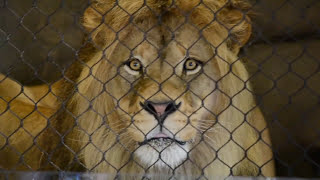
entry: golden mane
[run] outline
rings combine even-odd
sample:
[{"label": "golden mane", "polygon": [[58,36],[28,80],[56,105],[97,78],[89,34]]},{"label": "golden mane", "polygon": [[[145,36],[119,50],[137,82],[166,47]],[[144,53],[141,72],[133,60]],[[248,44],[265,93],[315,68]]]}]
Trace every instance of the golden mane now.
[{"label": "golden mane", "polygon": [[251,22],[247,15],[250,11],[250,4],[242,0],[202,0],[191,0],[187,1],[183,0],[178,0],[174,1],[170,0],[147,0],[146,2],[143,0],[128,1],[124,0],[117,1],[113,0],[97,0],[87,9],[84,15],[83,22],[84,27],[90,32],[90,38],[98,45],[102,48],[104,48],[112,44],[116,38],[116,34],[126,27],[132,20],[136,22],[147,17],[162,16],[169,12],[172,13],[171,16],[188,16],[189,21],[191,22],[201,30],[208,33],[217,34],[219,38],[211,43],[216,46],[225,41],[238,53],[239,48],[246,43],[250,36],[251,32]]},{"label": "golden mane", "polygon": [[[251,92],[250,84],[247,82],[249,78],[246,70],[244,66],[238,59],[237,55],[240,48],[246,43],[250,36],[251,32],[250,18],[244,13],[251,8],[245,1],[225,1],[208,0],[174,1],[157,1],[153,0],[147,1],[145,5],[143,0],[131,1],[126,1],[97,1],[88,8],[84,14],[83,23],[90,34],[90,40],[94,43],[94,47],[101,51],[89,60],[87,64],[91,69],[85,68],[80,77],[82,85],[79,86],[80,91],[84,93],[88,92],[86,98],[93,99],[98,96],[103,89],[103,86],[93,78],[89,78],[91,73],[98,77],[106,77],[105,82],[110,75],[96,67],[104,56],[108,57],[109,53],[113,50],[117,41],[119,41],[131,31],[126,29],[129,23],[137,24],[142,31],[146,32],[159,21],[147,21],[147,27],[138,25],[141,21],[152,18],[156,20],[158,16],[163,16],[163,24],[173,31],[177,29],[179,25],[173,25],[168,22],[167,24],[165,19],[178,17],[183,18],[188,14],[188,18],[187,22],[191,22],[200,30],[206,38],[216,49],[217,53],[221,59],[218,64],[222,79],[218,82],[221,91],[223,91],[227,97],[221,97],[221,101],[226,103],[214,111],[220,112],[224,111],[220,117],[220,123],[228,129],[233,130],[237,127],[228,123],[228,119],[236,119],[240,121],[245,118],[249,125],[242,125],[238,134],[233,135],[235,139],[240,139],[244,138],[244,134],[248,134],[246,141],[241,143],[244,149],[250,149],[246,154],[248,161],[243,160],[246,165],[235,168],[234,175],[257,175],[261,173],[268,176],[274,176],[273,169],[272,154],[270,148],[262,142],[256,140],[261,136],[263,141],[270,145],[269,135],[262,114],[255,104],[254,98]],[[130,153],[119,145],[107,155],[104,157],[107,161],[100,164],[96,168],[97,159],[103,159],[102,154],[99,154],[95,147],[88,148],[86,154],[92,155],[85,157],[89,169],[98,172],[104,171],[116,173],[116,169],[121,169],[124,173],[145,172],[138,166],[130,163],[124,168],[130,158]],[[105,99],[96,101],[91,105],[99,114],[105,111],[110,112],[114,106],[109,104],[108,110],[103,109],[102,102],[110,102],[113,100],[102,95]],[[199,154],[203,154],[202,158],[198,157],[197,163],[204,165],[207,161],[202,160],[212,158],[210,150],[203,148],[199,148]],[[84,106],[77,109],[78,114],[84,112],[88,106],[87,100],[75,95],[74,104],[83,104]],[[231,157],[222,157],[222,159],[232,164],[232,154]],[[114,142],[117,138],[114,136],[106,138],[106,141]],[[92,112],[85,117],[97,118],[96,113]],[[211,171],[218,171],[208,168],[206,170],[206,174],[211,174]],[[195,168],[189,175],[200,173]],[[228,173],[222,167],[220,174]],[[89,90],[88,87],[96,87],[96,90]],[[103,138],[102,133],[95,138]],[[116,114],[110,118],[119,118]],[[190,164],[185,166],[190,168],[194,165]],[[262,170],[259,171],[258,166],[263,166]],[[90,126],[87,121],[83,126]],[[112,147],[112,143],[110,143],[107,149]],[[232,102],[233,106],[227,106]],[[232,152],[232,146],[228,149]],[[251,125],[255,128],[246,127]],[[101,52],[105,50],[105,55]],[[109,163],[113,165],[112,168]]]}]

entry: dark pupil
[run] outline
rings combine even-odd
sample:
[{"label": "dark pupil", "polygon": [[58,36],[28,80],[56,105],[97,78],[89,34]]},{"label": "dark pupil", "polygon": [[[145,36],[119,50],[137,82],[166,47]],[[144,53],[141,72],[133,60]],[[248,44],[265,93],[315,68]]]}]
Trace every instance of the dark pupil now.
[{"label": "dark pupil", "polygon": [[137,62],[133,62],[132,65],[134,69],[140,68],[139,67],[139,63]]},{"label": "dark pupil", "polygon": [[194,68],[195,64],[193,61],[190,61],[188,64],[189,69],[190,68]]}]

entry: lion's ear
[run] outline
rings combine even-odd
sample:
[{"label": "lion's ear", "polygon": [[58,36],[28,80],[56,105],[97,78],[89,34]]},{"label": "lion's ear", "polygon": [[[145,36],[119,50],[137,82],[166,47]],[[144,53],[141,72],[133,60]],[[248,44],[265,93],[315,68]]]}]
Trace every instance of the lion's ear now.
[{"label": "lion's ear", "polygon": [[95,4],[93,4],[85,10],[84,15],[82,19],[82,24],[85,29],[87,32],[90,38],[97,48],[103,49],[111,44],[114,40],[116,36],[116,33],[110,28],[106,25],[104,21],[108,18],[105,14],[104,16],[103,13],[107,12],[106,8],[103,9],[104,5],[100,7]]},{"label": "lion's ear", "polygon": [[83,15],[82,22],[82,24],[88,32],[91,32],[92,31],[101,25],[102,25],[106,15],[106,12],[110,11],[114,6],[116,2],[116,0],[107,0],[109,1],[103,0],[94,0],[85,11]]},{"label": "lion's ear", "polygon": [[234,8],[224,14],[224,24],[227,29],[228,29],[229,33],[229,37],[227,43],[229,48],[236,54],[238,54],[241,47],[243,47],[248,41],[249,40],[252,33],[252,26],[251,21],[249,17],[246,12],[239,9]]},{"label": "lion's ear", "polygon": [[99,26],[102,22],[102,16],[98,10],[94,8],[89,6],[85,11],[82,20],[82,24],[87,31],[88,32],[90,33]]},{"label": "lion's ear", "polygon": [[82,20],[82,24],[86,31],[89,35],[88,37],[90,37],[96,46],[98,46],[101,48],[105,47],[104,46],[104,42],[106,39],[107,38],[105,33],[101,30],[103,27],[104,26],[102,20],[103,22],[103,17],[99,11],[95,8],[91,7],[89,7],[85,10],[84,15]]}]

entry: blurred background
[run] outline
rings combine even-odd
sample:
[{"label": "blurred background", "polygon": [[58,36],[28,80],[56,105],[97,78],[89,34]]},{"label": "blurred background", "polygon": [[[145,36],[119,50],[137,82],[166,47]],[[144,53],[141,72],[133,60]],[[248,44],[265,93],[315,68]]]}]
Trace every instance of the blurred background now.
[{"label": "blurred background", "polygon": [[[253,35],[250,41],[242,50],[240,56],[245,63],[250,74],[252,83],[258,104],[260,105],[270,127],[276,162],[277,162],[277,176],[320,177],[320,39],[320,0],[250,0],[253,6]],[[0,0],[0,72],[12,77],[24,85],[31,85],[57,81],[63,74],[65,69],[76,59],[76,55],[81,47],[84,31],[80,25],[81,15],[89,3],[88,0]]]}]

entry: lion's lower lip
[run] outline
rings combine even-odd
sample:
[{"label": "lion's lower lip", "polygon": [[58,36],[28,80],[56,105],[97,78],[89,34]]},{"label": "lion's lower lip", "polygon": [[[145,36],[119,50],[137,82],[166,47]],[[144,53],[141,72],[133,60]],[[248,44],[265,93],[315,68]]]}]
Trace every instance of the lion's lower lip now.
[{"label": "lion's lower lip", "polygon": [[156,138],[156,137],[154,138],[147,139],[144,141],[139,143],[140,146],[148,144],[150,142],[154,141],[158,141],[165,140],[165,141],[169,140],[173,142],[175,142],[181,145],[185,145],[186,143],[185,141],[181,141],[168,137],[163,138],[165,137]]}]

